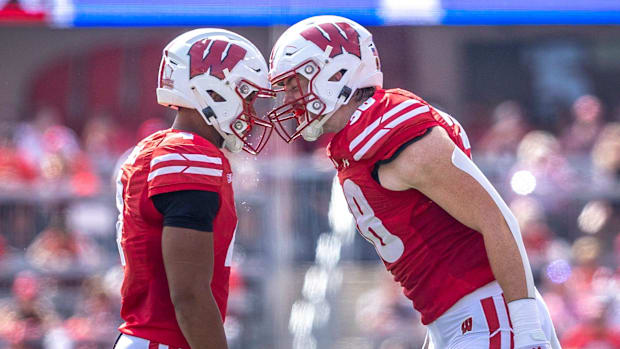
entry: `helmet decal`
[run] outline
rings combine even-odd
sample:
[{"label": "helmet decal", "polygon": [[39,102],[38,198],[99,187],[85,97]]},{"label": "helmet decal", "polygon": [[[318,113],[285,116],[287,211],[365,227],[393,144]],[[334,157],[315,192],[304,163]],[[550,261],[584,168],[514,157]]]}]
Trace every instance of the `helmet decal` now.
[{"label": "helmet decal", "polygon": [[302,37],[318,46],[321,50],[326,51],[328,46],[333,47],[328,57],[332,58],[343,53],[343,48],[347,52],[356,56],[361,59],[361,52],[359,40],[359,33],[349,24],[345,22],[339,22],[337,23],[322,23],[317,26],[313,26],[300,33]]},{"label": "helmet decal", "polygon": [[225,78],[224,69],[231,71],[244,57],[247,51],[243,47],[221,40],[214,40],[204,39],[196,42],[192,45],[188,53],[190,57],[190,79],[208,72],[212,76],[216,77],[222,80]]}]

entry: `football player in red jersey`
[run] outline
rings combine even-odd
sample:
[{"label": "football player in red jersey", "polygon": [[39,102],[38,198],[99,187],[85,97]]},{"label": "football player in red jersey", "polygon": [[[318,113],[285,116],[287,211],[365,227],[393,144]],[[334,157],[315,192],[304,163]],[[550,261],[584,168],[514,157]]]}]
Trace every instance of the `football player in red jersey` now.
[{"label": "football player in red jersey", "polygon": [[118,174],[116,203],[120,212],[117,224],[117,242],[124,270],[121,315],[125,322],[119,328],[121,334],[115,345],[115,349],[190,348],[227,348],[223,325],[226,309],[232,252],[237,221],[233,195],[231,167],[221,147],[233,152],[244,150],[256,154],[262,149],[271,132],[271,123],[260,119],[254,110],[254,104],[259,97],[271,97],[265,59],[254,45],[240,35],[222,29],[196,29],[178,36],[164,48],[159,73],[157,95],[158,103],[178,110],[172,128],[156,132],[140,141],[123,164]]},{"label": "football player in red jersey", "polygon": [[369,31],[349,19],[333,16],[318,16],[301,21],[285,31],[275,44],[270,57],[270,79],[281,103],[269,114],[280,136],[289,142],[300,136],[309,141],[315,140],[325,132],[336,132],[328,147],[328,154],[335,166],[349,206],[361,235],[374,245],[385,265],[421,314],[423,323],[428,329],[429,346],[433,348],[476,349],[519,349],[560,348],[546,307],[535,287],[517,221],[494,188],[471,160],[470,146],[465,132],[456,120],[412,93],[400,89],[382,90],[383,78],[378,54]]}]

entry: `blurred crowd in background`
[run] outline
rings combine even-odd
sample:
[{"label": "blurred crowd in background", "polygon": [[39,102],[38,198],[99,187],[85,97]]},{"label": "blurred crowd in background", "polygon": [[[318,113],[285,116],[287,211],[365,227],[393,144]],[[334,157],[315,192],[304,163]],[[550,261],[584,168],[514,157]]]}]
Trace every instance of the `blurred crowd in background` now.
[{"label": "blurred crowd in background", "polygon": [[[128,127],[104,112],[87,118],[80,130],[65,125],[59,111],[50,106],[41,106],[30,117],[19,121],[0,121],[0,348],[110,348],[116,337],[120,309],[119,289],[122,275],[115,243],[114,171],[121,156],[140,139],[157,130],[169,127],[171,121],[164,116],[143,121],[138,127]],[[546,301],[564,348],[620,349],[620,109],[604,105],[595,95],[583,95],[576,99],[554,126],[537,124],[523,105],[511,100],[488,106],[489,114],[466,117],[463,124],[470,137],[474,160],[497,188],[518,218],[538,288]],[[357,329],[363,334],[362,343],[350,342],[351,348],[405,349],[418,347],[424,339],[418,316],[396,286],[387,280],[378,287],[360,295],[354,308]],[[261,334],[252,334],[252,323],[263,322],[266,311],[258,306],[262,295],[260,273],[240,257],[231,281],[231,296],[226,328],[232,348],[262,348],[255,340]],[[295,246],[294,260],[301,264],[311,262],[314,254],[307,247],[319,233],[329,229],[327,211],[331,181],[324,177],[293,179],[289,183],[309,198],[306,208],[291,212],[300,232],[291,241]],[[270,248],[254,230],[260,220],[260,210],[249,201],[238,202],[241,238],[236,241],[241,255],[261,258],[260,252]],[[260,172],[239,162],[236,189],[239,196],[251,198],[259,180],[274,173]],[[325,160],[324,143],[302,143],[289,155],[273,153],[252,160],[270,162],[280,156],[305,156]],[[356,236],[362,252],[349,254],[348,260],[363,266],[378,259],[369,244]]]}]

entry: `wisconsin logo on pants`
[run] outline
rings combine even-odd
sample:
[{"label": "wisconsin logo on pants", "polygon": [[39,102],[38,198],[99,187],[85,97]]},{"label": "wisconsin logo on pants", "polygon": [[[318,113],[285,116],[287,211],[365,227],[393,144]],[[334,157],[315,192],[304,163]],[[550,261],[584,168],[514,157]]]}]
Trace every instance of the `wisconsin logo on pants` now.
[{"label": "wisconsin logo on pants", "polygon": [[464,334],[467,332],[471,331],[472,329],[473,320],[472,317],[470,317],[468,318],[462,322],[461,326],[462,334]]}]

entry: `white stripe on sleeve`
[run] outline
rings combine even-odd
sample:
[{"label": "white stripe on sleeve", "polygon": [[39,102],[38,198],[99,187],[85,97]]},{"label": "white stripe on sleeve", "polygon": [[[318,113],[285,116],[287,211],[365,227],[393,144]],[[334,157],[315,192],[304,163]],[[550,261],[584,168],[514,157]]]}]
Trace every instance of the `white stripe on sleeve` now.
[{"label": "white stripe on sleeve", "polygon": [[184,157],[191,161],[201,162],[217,164],[222,164],[222,159],[218,157],[212,157],[202,154],[182,154]]},{"label": "white stripe on sleeve", "polygon": [[175,153],[171,153],[169,154],[161,155],[156,157],[151,160],[150,165],[151,169],[153,167],[159,163],[169,161],[181,161],[186,160],[181,154]]},{"label": "white stripe on sleeve", "polygon": [[217,169],[202,167],[175,166],[166,166],[153,171],[148,175],[147,181],[151,182],[150,181],[158,176],[169,174],[177,173],[192,174],[208,176],[222,177],[222,169]]},{"label": "white stripe on sleeve", "polygon": [[391,130],[400,124],[414,117],[426,112],[430,110],[428,106],[424,105],[406,113],[398,117],[394,120],[389,123],[382,129],[377,132],[360,150],[355,153],[353,157],[356,161],[362,158],[373,145],[383,137]]},{"label": "white stripe on sleeve", "polygon": [[382,123],[394,115],[410,106],[420,102],[413,99],[409,99],[395,106],[376,120],[371,124],[364,129],[358,136],[353,139],[349,146],[349,151],[351,151],[360,143]]},{"label": "white stripe on sleeve", "polygon": [[222,170],[218,169],[199,167],[190,167],[186,170],[182,172],[188,174],[195,174],[211,176],[222,176]]},{"label": "white stripe on sleeve", "polygon": [[147,182],[149,182],[154,178],[161,175],[176,173],[181,173],[188,166],[166,166],[168,167],[163,167],[156,170],[150,172],[147,179]]}]

